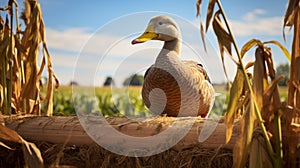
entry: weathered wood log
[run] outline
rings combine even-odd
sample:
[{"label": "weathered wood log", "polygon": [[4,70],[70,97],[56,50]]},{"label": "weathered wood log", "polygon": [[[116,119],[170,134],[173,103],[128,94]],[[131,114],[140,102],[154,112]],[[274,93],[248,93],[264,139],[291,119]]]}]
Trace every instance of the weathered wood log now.
[{"label": "weathered wood log", "polygon": [[[157,134],[171,126],[174,121],[184,124],[188,122],[194,122],[191,128],[184,138],[179,141],[173,148],[179,150],[197,145],[200,145],[206,148],[217,148],[222,146],[222,148],[233,149],[239,134],[238,124],[236,124],[231,141],[227,144],[225,144],[225,137],[226,131],[225,124],[215,120],[185,117],[181,118],[163,117],[159,117],[140,121],[133,120],[126,118],[106,118],[107,122],[114,128],[124,134],[137,137],[148,137]],[[59,144],[66,143],[70,145],[76,145],[78,146],[91,144],[93,141],[87,134],[76,116],[71,117],[55,116],[51,117],[31,116],[26,117],[5,117],[4,120],[5,126],[16,131],[25,139],[29,141],[42,141]],[[199,135],[204,126],[208,121],[216,125],[216,126],[209,138],[203,142],[199,142]],[[91,117],[90,121],[95,122],[99,121],[99,125],[101,125],[100,117],[88,116]],[[103,133],[109,135],[109,131]]]}]

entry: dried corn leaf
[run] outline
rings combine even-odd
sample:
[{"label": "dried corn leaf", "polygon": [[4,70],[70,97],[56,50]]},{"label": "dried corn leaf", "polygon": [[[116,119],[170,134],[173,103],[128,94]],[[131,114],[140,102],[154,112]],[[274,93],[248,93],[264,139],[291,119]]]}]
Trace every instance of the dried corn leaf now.
[{"label": "dried corn leaf", "polygon": [[234,80],[230,91],[230,98],[228,103],[227,112],[225,115],[226,133],[226,143],[228,143],[230,141],[232,133],[233,123],[234,125],[235,114],[237,111],[238,110],[237,107],[239,101],[242,96],[245,80],[241,69],[238,69]]},{"label": "dried corn leaf", "polygon": [[17,132],[14,131],[0,124],[0,141],[3,142],[19,143],[22,143],[22,141],[20,137],[17,133]]},{"label": "dried corn leaf", "polygon": [[232,40],[231,36],[227,32],[224,27],[221,21],[219,16],[221,13],[221,11],[220,10],[215,13],[213,23],[213,28],[218,40],[219,47],[222,63],[224,72],[227,79],[229,81],[228,75],[227,74],[226,67],[224,61],[224,52],[225,50],[232,59],[231,48]]},{"label": "dried corn leaf", "polygon": [[200,16],[201,7],[202,1],[203,0],[198,0],[196,4],[197,13],[195,14],[198,16]]},{"label": "dried corn leaf", "polygon": [[198,0],[196,4],[197,12],[197,14],[195,15],[199,16],[200,20],[200,28],[201,38],[205,52],[207,52],[206,44],[205,39],[205,35],[204,28],[202,23],[202,19],[201,16],[200,11],[202,0]]},{"label": "dried corn leaf", "polygon": [[254,106],[254,102],[253,104],[254,98],[251,96],[249,96],[249,101],[250,102],[246,103],[246,109],[242,119],[241,120],[241,132],[240,137],[234,149],[233,157],[234,167],[245,167],[247,162],[251,142],[254,128],[255,117]]},{"label": "dried corn leaf", "polygon": [[[300,4],[300,0],[289,0],[288,7],[285,14],[284,19],[283,26],[284,28],[286,27],[290,27],[290,28],[297,23],[294,22],[296,22],[295,20],[295,16],[298,10],[298,14],[300,9],[299,4]],[[283,30],[283,36],[285,42],[286,40],[286,38],[284,29]]]},{"label": "dried corn leaf", "polygon": [[[0,51],[4,52],[7,47],[8,49],[10,37],[10,28],[8,24],[8,19],[6,16],[6,21],[1,32],[2,32],[1,35]],[[8,57],[6,54],[6,58]]]},{"label": "dried corn leaf", "polygon": [[[0,14],[0,31],[3,32],[4,26],[4,21],[2,17],[1,16]],[[0,39],[2,39],[1,36],[2,38],[2,34],[0,34]]]},{"label": "dried corn leaf", "polygon": [[269,154],[268,153],[265,141],[259,130],[255,130],[253,134],[250,150],[249,167],[262,168],[266,168],[273,167],[271,158]]},{"label": "dried corn leaf", "polygon": [[292,26],[294,25],[294,20],[296,12],[297,6],[299,9],[299,5],[300,1],[298,0],[289,0],[288,7],[285,14],[284,19],[284,27],[287,26],[291,27]]},{"label": "dried corn leaf", "polygon": [[[4,96],[4,89],[1,83],[0,86],[0,107],[3,107],[3,102],[5,101],[3,101],[5,97]],[[0,70],[1,72],[1,68]],[[1,114],[1,113],[0,112],[0,114]]]},{"label": "dried corn leaf", "polygon": [[[12,88],[12,104],[13,108],[15,111],[15,113],[19,113],[22,111],[19,108],[20,105],[18,104],[21,104],[20,99],[21,95],[22,83],[22,74],[20,62],[20,58],[18,56],[17,51],[19,50],[15,50],[16,52],[13,56],[13,60],[14,64],[12,68],[13,74],[12,72],[13,77]],[[16,47],[15,45],[14,47]]]},{"label": "dried corn leaf", "polygon": [[3,38],[5,34],[4,33],[5,28],[5,24],[3,19],[0,14],[0,36],[1,44],[3,39]]},{"label": "dried corn leaf", "polygon": [[[12,144],[15,147],[18,144],[22,144],[22,149],[25,160],[25,164],[26,163],[28,167],[43,167],[43,158],[42,158],[40,150],[35,146],[35,144],[28,142],[21,137],[18,133],[2,125],[0,125],[0,146],[2,146],[12,150],[16,150],[11,147],[8,144]],[[8,143],[7,145],[5,142],[9,142]]]},{"label": "dried corn leaf", "polygon": [[[46,115],[52,115],[53,103],[52,105],[53,93],[53,77],[56,83],[58,82],[57,78],[56,78],[52,69],[52,65],[51,61],[50,56],[46,48],[46,43],[45,30],[44,23],[42,18],[42,14],[39,3],[36,1],[25,0],[25,9],[23,12],[23,17],[25,20],[27,26],[25,30],[20,44],[18,44],[18,48],[24,48],[25,52],[21,52],[21,57],[24,57],[25,73],[25,83],[22,90],[21,96],[26,102],[26,113],[40,114],[40,108],[41,104],[40,100],[43,100],[40,96],[40,83],[41,75],[43,71],[46,63],[48,67],[48,86],[47,93],[45,101],[47,101],[46,110],[47,108]],[[40,67],[38,65],[39,51],[39,47],[42,42],[43,46],[43,52],[42,63]],[[22,103],[19,104],[22,105]]]},{"label": "dried corn leaf", "polygon": [[26,26],[28,25],[30,21],[31,9],[31,5],[29,1],[27,0],[25,0],[24,3],[24,8],[22,12],[20,17],[24,20]]},{"label": "dried corn leaf", "polygon": [[7,149],[12,150],[16,150],[8,146],[4,143],[0,141],[0,146],[1,146]]},{"label": "dried corn leaf", "polygon": [[[4,35],[3,39],[1,40],[0,47],[0,52],[3,53],[7,50],[5,49],[8,49],[9,43],[9,37]],[[6,34],[5,32],[4,34]]]},{"label": "dried corn leaf", "polygon": [[274,112],[279,110],[281,107],[281,103],[278,88],[278,82],[284,78],[284,76],[282,75],[280,76],[271,82],[265,90],[263,94],[263,104],[262,117],[267,123],[271,121],[271,118],[272,120],[274,116]]},{"label": "dried corn leaf", "polygon": [[[299,7],[294,10],[297,10],[297,15],[294,21],[294,35],[292,47],[292,57],[294,58],[295,62],[294,67],[292,67],[294,71],[295,77],[292,82],[296,82],[300,81],[300,69],[299,71],[300,63],[300,43],[300,7],[298,6]],[[296,108],[300,108],[300,91],[297,91],[296,94]],[[294,110],[294,114],[296,114],[296,110]],[[299,0],[298,3],[299,4],[300,4]],[[297,83],[298,85],[299,87],[299,83]]]},{"label": "dried corn leaf", "polygon": [[15,131],[11,130],[4,126],[0,124],[0,146],[1,146],[10,150],[15,150],[14,148],[15,144],[21,143],[21,141],[20,137]]},{"label": "dried corn leaf", "polygon": [[24,47],[26,48],[27,52],[25,56],[26,56],[24,61],[25,67],[25,83],[22,90],[21,96],[26,102],[26,113],[40,115],[39,93],[40,89],[39,88],[39,84],[37,76],[38,70],[38,61],[39,45],[41,41],[41,38],[39,33],[40,21],[40,15],[38,5],[38,3],[33,1],[29,1],[27,0],[31,7],[31,14],[29,18],[29,22],[26,28],[21,41]]},{"label": "dried corn leaf", "polygon": [[[292,52],[291,57],[292,55],[291,62],[290,79],[290,83],[294,84],[289,86],[288,97],[288,106],[297,107],[293,109],[300,109],[300,92],[296,89],[299,85],[298,83],[300,80],[300,68],[299,70],[300,64],[300,17],[300,7],[295,6],[293,9],[295,11],[295,16],[293,20],[294,28],[294,34],[292,48]],[[295,110],[293,112],[293,114],[296,114],[297,111]],[[291,118],[286,119],[289,121],[291,121]],[[291,115],[287,116],[290,117],[294,116],[295,115]],[[297,4],[299,4],[299,0],[297,2]],[[295,86],[293,85],[296,84]]]},{"label": "dried corn leaf", "polygon": [[214,10],[214,5],[215,7],[216,0],[209,0],[208,9],[207,8],[206,23],[206,27],[205,31],[207,32],[208,28],[209,28],[210,22],[211,21]]},{"label": "dried corn leaf", "polygon": [[202,23],[200,20],[200,28],[201,38],[204,48],[205,52],[207,52],[207,47],[206,46],[205,37],[204,28]]},{"label": "dried corn leaf", "polygon": [[46,115],[49,116],[53,114],[53,94],[54,90],[53,86],[54,86],[53,82],[55,82],[55,87],[58,88],[59,84],[59,82],[53,71],[52,66],[51,58],[47,48],[46,41],[46,37],[45,28],[43,20],[41,20],[41,23],[40,32],[43,44],[43,57],[46,58],[47,62],[48,78],[48,84],[46,98],[45,98],[47,102],[46,107]]},{"label": "dried corn leaf", "polygon": [[42,73],[44,69],[46,62],[45,58],[46,60],[45,56],[42,57],[42,61],[40,67],[40,68],[37,74],[38,78],[41,78]]},{"label": "dried corn leaf", "polygon": [[[0,125],[0,146],[2,146],[11,150],[16,150],[13,148],[20,144],[22,145],[22,149],[25,161],[28,167],[44,167],[43,159],[40,151],[35,145],[35,144],[28,142],[21,137],[18,133],[2,125]],[[7,144],[5,143],[6,141],[7,143]]]},{"label": "dried corn leaf", "polygon": [[[13,91],[12,96],[12,106],[15,110],[16,113],[24,112],[39,115],[41,106],[40,87],[40,81],[42,72],[45,66],[45,62],[44,60],[40,68],[38,62],[40,50],[39,48],[42,41],[43,47],[45,51],[46,45],[44,25],[40,6],[37,0],[24,0],[24,6],[25,8],[21,16],[24,20],[26,26],[20,42],[18,35],[14,36],[10,36],[11,31],[8,25],[8,17],[5,25],[1,17],[0,20],[1,26],[0,33],[0,48],[2,59],[0,62],[1,79],[0,84],[2,88],[1,95],[6,96],[3,100],[7,100],[7,94],[9,88],[7,88],[6,79],[9,78],[8,71],[12,71],[12,87]],[[58,81],[53,71],[50,57],[48,51],[46,51],[48,55],[43,57],[47,57],[48,72],[50,84],[46,98],[48,98],[47,108],[52,110],[53,85],[53,77],[56,83]],[[11,68],[9,70],[8,61],[10,58],[13,63]],[[10,5],[17,4],[15,1],[9,1]],[[20,32],[18,25],[16,33]],[[10,101],[7,101],[3,104],[10,104]],[[12,57],[7,57],[12,54]],[[51,114],[51,111],[46,114]],[[17,37],[15,39],[10,37]],[[8,49],[13,48],[12,51]]]},{"label": "dried corn leaf", "polygon": [[[229,55],[230,56],[232,56],[231,51],[231,46],[233,42],[231,37],[227,31],[225,29],[219,15],[221,14],[221,12],[220,10],[215,13],[213,23],[213,28],[218,40],[218,41],[221,45],[223,49],[225,49]],[[222,52],[219,54],[223,55],[224,53]]]},{"label": "dried corn leaf", "polygon": [[59,83],[59,82],[52,69],[52,65],[50,56],[47,48],[44,45],[44,53],[46,56],[48,64],[48,76],[49,80],[48,83],[46,99],[47,100],[46,111],[46,115],[48,116],[53,114],[53,93],[54,89],[53,86],[54,86],[53,82],[55,81],[56,85],[56,89],[58,87]]},{"label": "dried corn leaf", "polygon": [[10,50],[11,44],[10,42],[11,38],[10,33],[11,31],[9,26],[8,17],[6,17],[6,19],[5,23],[2,28],[1,33],[0,53],[0,74],[1,72],[0,79],[0,85],[1,85],[3,89],[2,90],[3,102],[1,108],[2,112],[5,114],[10,114],[11,110],[11,100],[9,100],[9,94],[10,90],[9,86],[10,86],[8,81],[7,80],[9,77],[10,65],[9,67],[10,57]]},{"label": "dried corn leaf", "polygon": [[268,71],[268,76],[272,79],[270,80],[274,80],[275,78],[275,74],[274,63],[272,55],[272,50],[270,48],[266,47],[264,47],[264,58],[267,65]]},{"label": "dried corn leaf", "polygon": [[6,48],[7,53],[5,54],[6,56],[6,60],[7,62],[5,63],[7,67],[6,74],[7,74],[6,78],[9,79],[10,79],[8,83],[7,81],[6,92],[7,96],[6,96],[8,107],[7,111],[4,112],[7,114],[11,114],[11,110],[17,111],[16,104],[17,104],[17,100],[15,98],[20,96],[20,91],[21,85],[20,85],[18,69],[17,69],[19,64],[16,62],[15,62],[17,55],[16,56],[17,51],[15,49],[15,36],[11,36],[12,30],[7,25],[6,27],[7,31],[3,32],[6,33],[7,33],[7,39],[9,39],[9,42],[7,42],[7,50]]},{"label": "dried corn leaf", "polygon": [[249,51],[252,47],[259,45],[261,45],[262,44],[260,40],[254,39],[252,39],[245,44],[243,46],[241,50],[241,54],[240,52],[242,59],[244,57],[245,53]]},{"label": "dried corn leaf", "polygon": [[271,41],[267,41],[262,44],[273,44],[279,47],[288,60],[291,61],[291,56],[289,52],[282,44],[275,40]]},{"label": "dried corn leaf", "polygon": [[33,168],[37,168],[40,167],[40,168],[44,167],[43,159],[40,150],[36,146],[34,143],[27,142],[27,141],[21,138],[22,140],[22,149],[26,165],[29,167]]},{"label": "dried corn leaf", "polygon": [[260,46],[256,49],[255,54],[255,60],[253,78],[253,90],[256,102],[259,109],[260,111],[263,105],[263,95],[264,91],[268,84],[267,77],[267,75],[264,56],[265,53],[264,48],[263,46]]},{"label": "dried corn leaf", "polygon": [[247,63],[245,67],[246,70],[253,66],[254,66],[255,62],[251,61]]}]

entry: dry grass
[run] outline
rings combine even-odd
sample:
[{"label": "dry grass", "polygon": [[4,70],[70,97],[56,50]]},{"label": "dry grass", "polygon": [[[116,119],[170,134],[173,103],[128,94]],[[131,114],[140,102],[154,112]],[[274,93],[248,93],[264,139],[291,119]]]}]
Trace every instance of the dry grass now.
[{"label": "dry grass", "polygon": [[37,145],[41,150],[45,163],[45,167],[54,167],[60,165],[65,165],[77,167],[200,167],[218,167],[222,168],[228,167],[232,167],[232,151],[220,148],[218,149],[209,149],[198,146],[180,151],[177,151],[173,149],[170,149],[162,153],[149,157],[138,158],[122,156],[112,153],[102,148],[96,144],[87,145],[82,147],[68,146],[63,148],[64,154],[59,158],[59,164],[55,166],[55,160],[57,160],[58,152],[62,149],[62,145],[39,142]]}]

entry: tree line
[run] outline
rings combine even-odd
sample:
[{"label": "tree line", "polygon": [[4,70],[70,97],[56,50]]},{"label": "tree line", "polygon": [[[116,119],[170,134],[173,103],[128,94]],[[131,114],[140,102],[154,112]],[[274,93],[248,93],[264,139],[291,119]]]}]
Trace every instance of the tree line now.
[{"label": "tree line", "polygon": [[[290,66],[288,63],[284,63],[286,64],[281,64],[276,67],[276,74],[280,75],[284,75],[284,78],[278,82],[279,86],[287,86],[287,81],[289,80]],[[122,84],[124,86],[139,86],[143,85],[144,79],[143,75],[137,74],[133,74],[126,78],[125,78]],[[115,82],[112,76],[107,76],[103,84],[103,86],[115,86]],[[75,81],[72,81],[68,84],[71,85],[78,85],[80,84]]]},{"label": "tree line", "polygon": [[[289,78],[290,69],[290,65],[287,63],[283,64],[281,64],[276,67],[276,74],[280,75],[284,75],[284,78],[280,81],[278,82],[279,86],[287,86],[287,82]],[[132,75],[126,78],[123,82],[123,86],[140,86],[143,84],[144,80],[143,76],[138,74],[132,74]],[[103,86],[110,86],[110,85],[114,86],[115,84],[114,79],[110,76],[108,76],[103,84]]]}]

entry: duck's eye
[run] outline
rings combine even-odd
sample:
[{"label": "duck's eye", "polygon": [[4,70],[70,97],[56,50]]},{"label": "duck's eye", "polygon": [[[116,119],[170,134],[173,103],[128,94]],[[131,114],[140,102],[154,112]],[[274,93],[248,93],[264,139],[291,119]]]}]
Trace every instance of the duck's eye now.
[{"label": "duck's eye", "polygon": [[164,23],[160,22],[157,24],[161,25]]},{"label": "duck's eye", "polygon": [[203,67],[203,65],[199,63],[198,65],[197,63],[198,66]]}]

